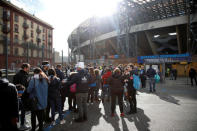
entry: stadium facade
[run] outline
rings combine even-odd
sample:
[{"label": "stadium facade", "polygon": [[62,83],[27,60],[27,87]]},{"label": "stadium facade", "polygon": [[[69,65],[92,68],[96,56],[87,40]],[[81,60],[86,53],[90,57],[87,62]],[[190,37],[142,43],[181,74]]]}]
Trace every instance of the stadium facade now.
[{"label": "stadium facade", "polygon": [[[70,56],[70,62],[84,61],[87,63],[109,64],[128,63],[132,62],[139,64],[138,60],[139,56],[175,55],[178,57],[175,61],[171,60],[166,63],[177,68],[181,70],[187,68],[188,68],[188,63],[196,68],[197,68],[197,44],[196,40],[197,28],[196,24],[197,20],[196,7],[196,2],[193,0],[123,0],[119,4],[117,13],[110,16],[100,18],[96,17],[89,18],[78,26],[70,35],[68,39],[69,47],[71,49]],[[189,58],[182,58],[180,54],[189,54]],[[186,71],[182,71],[179,75],[184,75]],[[165,59],[172,59],[169,57]]]}]

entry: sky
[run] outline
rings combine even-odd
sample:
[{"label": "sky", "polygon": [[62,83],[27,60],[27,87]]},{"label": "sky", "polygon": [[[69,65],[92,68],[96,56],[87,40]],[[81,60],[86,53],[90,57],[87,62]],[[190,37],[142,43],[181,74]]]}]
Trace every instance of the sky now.
[{"label": "sky", "polygon": [[28,12],[32,14],[53,26],[54,30],[53,31],[53,43],[55,50],[61,52],[62,49],[64,52],[64,56],[68,56],[68,46],[67,41],[68,37],[74,29],[78,27],[79,23],[80,24],[87,19],[93,16],[97,16],[100,17],[109,15],[113,13],[116,9],[117,3],[121,1],[122,0],[10,0],[12,3]]}]

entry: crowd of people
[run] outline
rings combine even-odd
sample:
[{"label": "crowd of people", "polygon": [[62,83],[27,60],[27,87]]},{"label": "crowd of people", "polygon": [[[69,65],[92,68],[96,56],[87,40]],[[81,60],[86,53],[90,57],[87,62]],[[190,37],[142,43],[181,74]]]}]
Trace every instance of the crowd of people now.
[{"label": "crowd of people", "polygon": [[[42,68],[37,67],[33,71],[33,75],[29,75],[30,68],[30,64],[26,63],[22,64],[20,71],[14,75],[12,85],[7,79],[0,79],[0,96],[1,104],[4,105],[0,110],[0,129],[13,130],[18,130],[17,124],[20,118],[20,125],[19,129],[22,130],[30,129],[34,131],[36,130],[36,117],[38,120],[39,130],[42,131],[44,122],[56,125],[55,118],[56,111],[59,114],[60,124],[64,124],[63,112],[65,108],[64,106],[67,96],[68,100],[68,110],[75,112],[79,115],[74,121],[77,122],[84,122],[88,120],[88,116],[87,103],[92,103],[101,101],[102,103],[111,102],[111,117],[115,117],[116,99],[118,99],[119,108],[121,117],[124,117],[123,101],[126,100],[130,103],[130,111],[126,114],[133,114],[137,113],[137,106],[136,93],[141,83],[142,88],[146,88],[146,80],[149,78],[150,92],[156,92],[155,87],[156,79],[155,77],[157,74],[156,70],[152,68],[152,65],[146,72],[143,66],[136,66],[131,63],[127,65],[109,66],[93,66],[89,65],[85,66],[78,63],[75,67],[66,68],[65,73],[61,65],[57,65],[55,69],[50,67],[50,63],[46,61],[42,63]],[[25,115],[27,111],[31,111],[31,128],[26,122]]]}]

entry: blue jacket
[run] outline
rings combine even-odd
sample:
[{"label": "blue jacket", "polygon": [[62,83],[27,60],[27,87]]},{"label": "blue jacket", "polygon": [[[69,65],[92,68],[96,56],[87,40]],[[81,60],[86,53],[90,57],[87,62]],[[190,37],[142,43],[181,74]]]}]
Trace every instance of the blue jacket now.
[{"label": "blue jacket", "polygon": [[[41,110],[46,108],[47,106],[48,89],[48,85],[47,80],[43,78],[41,82],[38,78],[34,78],[32,76],[32,78],[29,83],[29,85],[27,89],[27,92],[30,93],[30,98],[35,97],[39,98],[38,99],[38,109]],[[35,79],[35,81],[33,80]],[[33,83],[35,82],[35,84]],[[35,87],[35,91],[34,89]]]}]

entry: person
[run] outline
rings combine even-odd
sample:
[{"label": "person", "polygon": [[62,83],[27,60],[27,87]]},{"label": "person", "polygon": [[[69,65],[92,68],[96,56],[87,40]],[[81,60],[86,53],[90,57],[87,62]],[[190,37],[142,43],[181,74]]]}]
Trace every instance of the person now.
[{"label": "person", "polygon": [[48,70],[48,76],[49,74],[48,80],[49,78],[48,93],[48,97],[49,101],[48,99],[51,108],[52,124],[53,125],[55,125],[55,109],[57,106],[57,112],[58,110],[60,120],[60,124],[64,124],[65,123],[65,119],[64,121],[61,108],[61,96],[60,91],[61,87],[61,83],[60,79],[56,76],[56,74],[55,70],[51,68],[51,69]]},{"label": "person", "polygon": [[94,70],[94,68],[92,67],[89,68],[90,79],[90,83],[88,93],[88,97],[87,102],[88,104],[91,99],[91,103],[93,103],[94,95],[95,97],[96,83],[96,76]]},{"label": "person", "polygon": [[102,77],[103,84],[102,87],[102,94],[101,95],[102,101],[104,104],[104,99],[106,94],[108,98],[107,101],[111,100],[110,99],[110,88],[108,84],[107,85],[107,80],[110,76],[111,78],[112,73],[110,69],[108,68],[106,68],[106,70]]},{"label": "person", "polygon": [[[76,111],[76,92],[71,92],[70,90],[70,86],[72,85],[68,86],[67,86],[69,94],[68,92],[68,100],[69,110],[72,111]],[[75,79],[77,76],[77,72],[71,72],[68,78],[67,83],[71,82],[70,83],[74,80],[72,79]]]},{"label": "person", "polygon": [[136,90],[133,85],[133,77],[130,73],[129,71],[129,67],[128,66],[125,70],[125,71],[123,75],[124,83],[127,83],[127,91],[126,96],[129,102],[130,106],[130,111],[126,113],[128,114],[132,114],[137,113],[137,107],[136,94]]},{"label": "person", "polygon": [[25,116],[26,111],[30,110],[29,107],[28,99],[29,95],[26,91],[28,86],[29,80],[29,74],[30,68],[30,64],[26,63],[23,63],[21,67],[21,69],[17,74],[16,72],[16,76],[15,74],[13,78],[13,83],[16,85],[20,84],[20,85],[24,86],[25,90],[24,88],[25,92],[22,94],[21,98],[20,107],[19,107],[21,111],[20,119],[21,123],[20,121],[20,128],[18,129],[22,130],[26,130],[30,128],[30,126],[26,123],[24,122],[26,121]]},{"label": "person", "polygon": [[[63,79],[65,79],[64,73],[63,73],[62,69],[62,65],[60,64],[59,63],[56,67],[55,71],[57,76],[60,80],[62,83]],[[62,112],[64,109],[64,105],[66,98],[66,96],[64,92],[64,88],[63,87],[60,89],[61,97],[61,106]]]},{"label": "person", "polygon": [[197,74],[195,69],[192,67],[191,67],[189,71],[189,76],[191,80],[191,84],[193,87],[193,80],[194,78],[196,84],[197,86],[196,74]]},{"label": "person", "polygon": [[124,81],[124,80],[122,76],[121,77],[121,72],[119,68],[117,68],[113,71],[113,75],[110,77],[109,77],[108,81],[107,81],[109,85],[111,88],[111,114],[112,118],[115,114],[113,113],[115,113],[116,101],[116,97],[118,97],[118,102],[120,111],[120,115],[121,117],[124,116],[123,109],[123,93],[124,87],[123,89]]},{"label": "person", "polygon": [[[44,119],[46,123],[51,123],[52,121],[50,117],[49,118],[50,109],[50,105],[48,100],[47,107],[44,112],[45,112]],[[42,73],[43,71],[45,75],[48,76],[48,72],[50,65],[49,61],[43,61],[42,64],[42,69],[41,67],[42,71]]]},{"label": "person", "polygon": [[98,96],[99,90],[101,86],[102,79],[101,78],[99,69],[96,69],[94,70],[96,78],[96,82],[95,95],[95,101],[99,101],[99,97]]},{"label": "person", "polygon": [[44,114],[44,110],[45,110],[47,106],[48,92],[48,79],[44,72],[39,68],[35,68],[34,70],[34,74],[29,83],[29,85],[27,89],[27,91],[30,95],[30,98],[37,98],[38,103],[37,104],[37,109],[31,110],[31,119],[32,131],[35,131],[36,127],[36,117],[37,117],[39,124],[39,131],[42,131],[43,129]]},{"label": "person", "polygon": [[0,69],[0,79],[2,79],[2,75],[3,75],[2,71]]},{"label": "person", "polygon": [[[1,105],[3,105],[0,109],[0,130],[3,131],[18,131],[17,124],[19,115],[18,102],[17,95],[17,91],[15,85],[11,84],[8,80],[4,78],[5,79],[0,79],[0,101]],[[2,77],[1,75],[0,77]]]},{"label": "person", "polygon": [[156,75],[156,71],[152,68],[152,65],[150,65],[150,67],[147,71],[147,73],[146,73],[149,79],[150,90],[148,91],[153,92],[151,91],[155,92],[156,91],[155,88],[155,81],[154,76]]},{"label": "person", "polygon": [[142,67],[142,69],[140,71],[140,77],[142,85],[142,88],[146,88],[146,73],[144,69],[144,67]]}]

